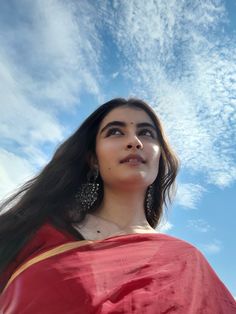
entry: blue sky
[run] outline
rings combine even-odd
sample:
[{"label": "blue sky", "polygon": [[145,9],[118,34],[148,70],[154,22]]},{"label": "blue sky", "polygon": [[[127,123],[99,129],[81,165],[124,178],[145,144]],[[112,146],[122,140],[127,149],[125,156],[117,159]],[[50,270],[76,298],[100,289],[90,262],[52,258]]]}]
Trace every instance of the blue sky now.
[{"label": "blue sky", "polygon": [[9,0],[0,2],[0,197],[8,195],[11,191],[33,175],[47,163],[56,147],[100,104],[112,98],[136,96],[150,103],[162,120],[171,143],[181,159],[181,169],[178,180],[178,191],[174,204],[160,230],[191,242],[201,250],[232,294],[236,297],[236,251],[235,247],[236,231],[236,37],[236,2],[215,0],[172,0],[168,1],[154,0],[145,2],[140,0],[110,1]]}]

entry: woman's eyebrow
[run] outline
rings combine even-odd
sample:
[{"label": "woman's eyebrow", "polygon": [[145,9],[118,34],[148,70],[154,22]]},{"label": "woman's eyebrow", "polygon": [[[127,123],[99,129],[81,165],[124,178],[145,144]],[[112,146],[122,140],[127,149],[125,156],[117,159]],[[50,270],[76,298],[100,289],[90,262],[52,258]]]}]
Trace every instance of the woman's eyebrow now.
[{"label": "woman's eyebrow", "polygon": [[[107,124],[101,129],[100,134],[104,132],[107,128],[114,126],[126,127],[127,125],[128,124],[122,121],[112,121]],[[152,124],[147,122],[143,122],[141,123],[137,123],[136,126],[138,128],[144,127],[148,127],[152,128],[155,132],[157,132],[156,127]]]},{"label": "woman's eyebrow", "polygon": [[138,128],[145,127],[149,127],[153,129],[155,131],[157,131],[156,127],[152,124],[147,122],[141,122],[143,123],[138,123],[137,126]]},{"label": "woman's eyebrow", "polygon": [[116,126],[125,127],[126,125],[127,124],[121,121],[113,121],[111,122],[110,122],[103,127],[100,132],[100,134],[102,133],[108,128],[112,126]]}]

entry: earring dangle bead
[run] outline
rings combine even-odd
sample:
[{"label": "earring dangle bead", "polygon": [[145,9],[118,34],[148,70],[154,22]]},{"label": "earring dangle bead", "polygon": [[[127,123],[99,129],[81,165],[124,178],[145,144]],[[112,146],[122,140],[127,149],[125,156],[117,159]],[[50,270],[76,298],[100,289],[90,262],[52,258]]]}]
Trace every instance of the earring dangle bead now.
[{"label": "earring dangle bead", "polygon": [[88,211],[93,205],[97,199],[98,197],[99,183],[95,182],[98,177],[98,169],[96,168],[94,169],[89,171],[87,175],[87,180],[89,181],[83,184],[82,184],[80,188],[76,194],[75,197],[78,203],[80,208],[84,211]]},{"label": "earring dangle bead", "polygon": [[147,192],[146,201],[146,209],[148,214],[151,214],[153,206],[153,187],[151,184],[148,188]]}]

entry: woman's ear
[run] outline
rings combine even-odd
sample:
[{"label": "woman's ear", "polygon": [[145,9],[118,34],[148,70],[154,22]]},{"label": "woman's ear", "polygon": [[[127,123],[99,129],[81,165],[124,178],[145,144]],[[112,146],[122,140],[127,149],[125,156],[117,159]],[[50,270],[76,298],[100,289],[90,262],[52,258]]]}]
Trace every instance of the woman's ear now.
[{"label": "woman's ear", "polygon": [[96,156],[94,155],[96,154],[90,153],[89,152],[86,159],[88,164],[91,169],[96,168],[98,168],[98,161]]}]

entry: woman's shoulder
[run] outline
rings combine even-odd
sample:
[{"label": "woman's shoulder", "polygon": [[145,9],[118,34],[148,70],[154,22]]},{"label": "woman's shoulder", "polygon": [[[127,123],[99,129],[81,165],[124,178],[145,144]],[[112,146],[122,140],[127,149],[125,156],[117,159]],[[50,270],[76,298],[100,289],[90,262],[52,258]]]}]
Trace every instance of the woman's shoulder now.
[{"label": "woman's shoulder", "polygon": [[46,222],[39,228],[25,246],[20,252],[17,256],[15,260],[19,262],[26,259],[33,257],[33,256],[43,252],[56,246],[59,245],[75,240],[75,238],[64,230],[60,230],[54,226],[49,222]]},{"label": "woman's shoulder", "polygon": [[169,235],[165,233],[161,233],[157,231],[158,232],[148,233],[143,233],[135,234],[142,237],[143,237],[144,240],[148,240],[155,241],[158,243],[160,243],[167,244],[172,246],[173,245],[177,247],[182,248],[197,249],[194,245],[187,241],[171,235]]},{"label": "woman's shoulder", "polygon": [[155,242],[155,244],[158,248],[159,252],[164,252],[168,255],[170,256],[177,255],[181,256],[179,255],[191,256],[195,258],[198,256],[200,260],[201,258],[205,259],[205,258],[201,251],[193,244],[183,239],[170,235],[162,233],[157,232],[152,234],[147,235],[147,240],[148,238],[151,240]]},{"label": "woman's shoulder", "polygon": [[181,239],[172,235],[157,232],[157,233],[154,234],[158,237],[156,238],[164,242],[169,242],[167,243],[178,245],[180,247],[186,247],[196,249],[196,247],[194,245],[187,241],[183,239]]},{"label": "woman's shoulder", "polygon": [[27,261],[35,256],[48,250],[59,245],[61,245],[68,242],[75,241],[75,238],[63,230],[60,230],[52,225],[50,222],[45,222],[42,226],[38,228],[28,241],[25,246],[21,249],[14,259],[7,267],[1,276],[0,281],[0,287],[5,285],[5,283],[16,269],[21,265]]},{"label": "woman's shoulder", "polygon": [[194,259],[200,261],[201,259],[205,259],[203,255],[199,250],[199,249],[192,244],[182,239],[167,234],[156,232],[151,233],[138,233],[114,236],[108,238],[101,241],[94,241],[97,242],[111,242],[114,246],[118,245],[128,244],[132,247],[140,246],[145,247],[149,247],[157,253],[157,254],[167,258],[175,258],[176,256],[190,259]]}]

